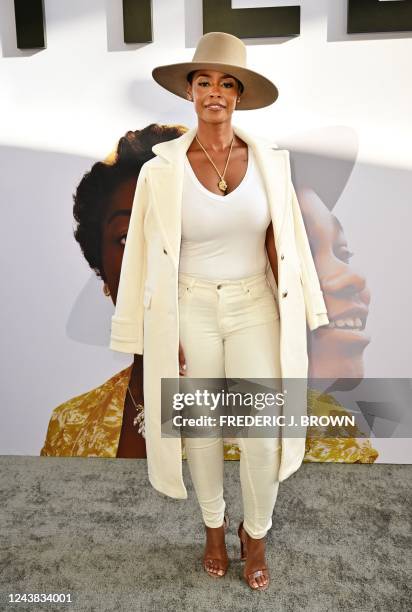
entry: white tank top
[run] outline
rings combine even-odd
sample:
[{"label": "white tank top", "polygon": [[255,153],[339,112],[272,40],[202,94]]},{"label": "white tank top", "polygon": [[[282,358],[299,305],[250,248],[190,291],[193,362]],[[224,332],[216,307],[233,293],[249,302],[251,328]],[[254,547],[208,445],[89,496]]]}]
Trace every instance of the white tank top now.
[{"label": "white tank top", "polygon": [[246,173],[242,181],[236,189],[225,196],[215,194],[204,187],[197,178],[186,155],[185,158],[182,203],[182,230],[180,254],[179,272],[209,279],[222,279],[234,280],[264,272],[266,267],[265,239],[266,231],[271,219],[265,187],[251,148],[248,146],[248,164]]}]

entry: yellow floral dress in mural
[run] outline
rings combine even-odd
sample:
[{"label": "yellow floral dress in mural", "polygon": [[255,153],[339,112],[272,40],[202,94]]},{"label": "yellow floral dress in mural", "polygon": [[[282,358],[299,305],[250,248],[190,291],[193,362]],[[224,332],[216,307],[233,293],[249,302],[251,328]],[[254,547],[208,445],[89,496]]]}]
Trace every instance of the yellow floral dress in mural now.
[{"label": "yellow floral dress in mural", "polygon": [[[95,457],[116,458],[121,431],[125,398],[133,364],[116,374],[99,387],[64,402],[53,410],[49,423],[45,442],[40,452],[40,456]],[[368,439],[356,438],[357,430],[339,433],[339,437],[325,437],[318,439],[311,437],[312,431],[309,427],[304,461],[319,462],[373,463],[378,455]],[[309,408],[311,413],[319,415],[326,414],[347,414],[331,396],[323,395],[314,391],[309,391]],[[224,459],[229,460],[239,460],[240,451],[235,438],[224,438]],[[184,444],[181,458],[186,459]]]}]

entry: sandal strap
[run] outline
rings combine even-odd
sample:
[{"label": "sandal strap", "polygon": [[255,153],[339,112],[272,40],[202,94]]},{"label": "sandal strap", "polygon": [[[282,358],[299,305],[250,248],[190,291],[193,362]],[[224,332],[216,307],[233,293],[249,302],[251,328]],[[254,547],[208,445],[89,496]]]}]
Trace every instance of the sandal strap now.
[{"label": "sandal strap", "polygon": [[[212,574],[216,574],[213,572],[211,567],[208,562],[216,562],[220,563],[223,560],[214,558],[208,557],[205,559],[203,559],[203,566],[205,570],[205,571],[209,573],[209,570]],[[217,569],[223,571],[223,575],[225,575],[227,571],[229,563],[225,566],[223,566],[219,564],[217,567]]]},{"label": "sandal strap", "polygon": [[[205,564],[208,561],[215,561],[224,563],[225,561],[219,558],[207,556],[203,560]],[[224,569],[223,567],[222,569]]]},{"label": "sandal strap", "polygon": [[263,568],[254,571],[248,574],[247,575],[248,579],[252,578],[256,578],[262,576],[269,577],[268,574],[268,568]]}]

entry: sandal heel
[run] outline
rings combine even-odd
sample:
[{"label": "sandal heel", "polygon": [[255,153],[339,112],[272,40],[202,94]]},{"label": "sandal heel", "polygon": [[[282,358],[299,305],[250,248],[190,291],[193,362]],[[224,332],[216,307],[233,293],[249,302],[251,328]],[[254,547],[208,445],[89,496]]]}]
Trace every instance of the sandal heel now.
[{"label": "sandal heel", "polygon": [[246,544],[243,539],[242,536],[243,530],[244,532],[243,525],[243,521],[242,521],[239,526],[238,531],[238,535],[240,542],[240,558],[242,561],[246,560],[247,555]]}]

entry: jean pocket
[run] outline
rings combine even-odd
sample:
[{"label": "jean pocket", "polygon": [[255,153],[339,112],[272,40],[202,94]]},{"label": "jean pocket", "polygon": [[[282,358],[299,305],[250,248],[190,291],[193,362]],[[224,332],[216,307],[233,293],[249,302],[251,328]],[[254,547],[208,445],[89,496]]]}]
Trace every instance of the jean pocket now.
[{"label": "jean pocket", "polygon": [[179,301],[185,298],[190,292],[190,288],[189,286],[182,283],[179,283],[178,288],[178,299]]},{"label": "jean pocket", "polygon": [[266,279],[247,288],[247,292],[251,299],[255,301],[259,300],[265,297],[273,296],[273,292],[269,283]]},{"label": "jean pocket", "polygon": [[255,305],[262,309],[262,313],[268,309],[272,312],[270,313],[275,315],[275,317],[280,317],[279,309],[278,304],[272,289],[269,283],[266,280],[261,283],[255,285],[248,288],[247,292],[250,299]]}]

